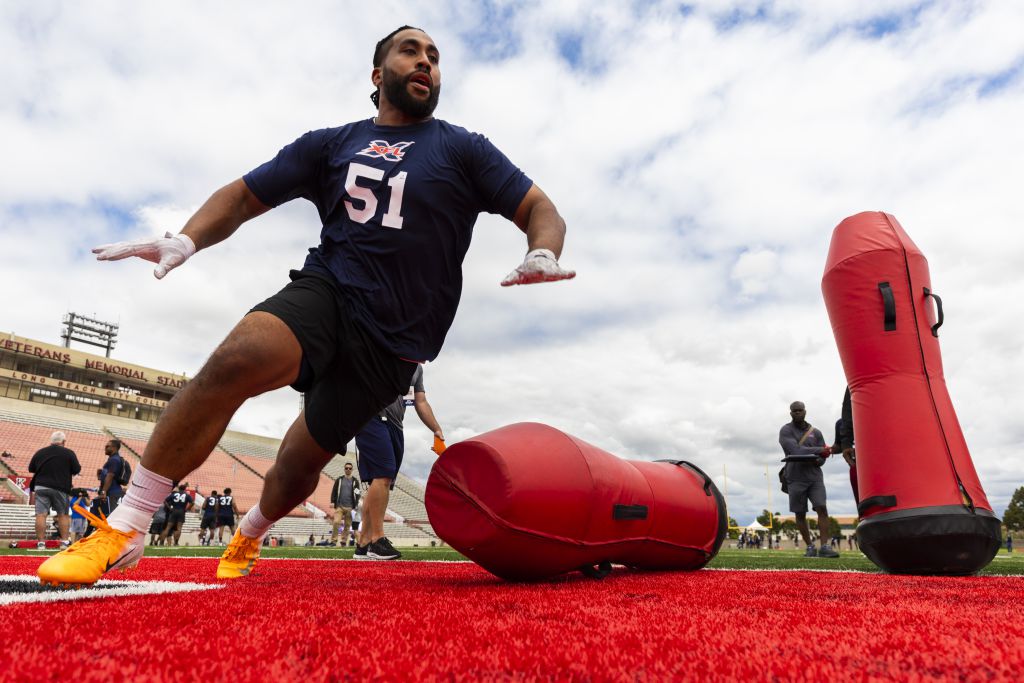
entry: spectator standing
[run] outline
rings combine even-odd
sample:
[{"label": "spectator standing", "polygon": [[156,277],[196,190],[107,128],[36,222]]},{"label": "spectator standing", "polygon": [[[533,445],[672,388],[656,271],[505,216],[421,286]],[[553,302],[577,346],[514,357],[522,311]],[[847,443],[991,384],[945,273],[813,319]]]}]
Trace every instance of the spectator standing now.
[{"label": "spectator standing", "polygon": [[1013,554],[1013,540],[1011,535],[1009,531],[1007,531],[1006,540],[1006,548],[1008,553]]},{"label": "spectator standing", "polygon": [[413,405],[419,418],[438,440],[444,441],[443,433],[427,400],[423,382],[423,368],[418,364],[411,377],[407,394],[398,397],[377,416],[369,421],[356,436],[360,477],[369,487],[363,499],[363,523],[354,557],[358,559],[393,560],[402,557],[384,534],[384,520],[390,496],[404,457],[404,440],[403,421],[407,405]]},{"label": "spectator standing", "polygon": [[218,499],[217,523],[218,531],[218,542],[223,544],[223,528],[228,527],[232,536],[235,532],[236,521],[239,514],[236,504],[234,500],[231,488],[225,488],[223,493]]},{"label": "spectator standing", "polygon": [[[791,421],[780,429],[779,442],[784,452],[785,476],[788,487],[790,509],[795,515],[796,525],[807,546],[805,557],[839,557],[839,553],[830,546],[828,539],[829,523],[823,474],[821,468],[831,451],[821,432],[806,421],[806,409],[803,402],[795,401],[790,406]],[[818,515],[820,548],[816,550],[811,537],[806,517],[808,500]]]},{"label": "spectator standing", "polygon": [[33,481],[35,512],[35,529],[38,549],[44,549],[46,521],[51,509],[56,515],[57,528],[62,547],[70,546],[69,535],[70,518],[69,513],[69,497],[72,486],[72,477],[80,473],[81,466],[75,453],[66,447],[66,435],[60,431],[52,432],[49,446],[41,449],[34,454],[28,466],[28,471],[34,475]]},{"label": "spectator standing", "polygon": [[841,409],[841,416],[836,425],[836,439],[832,451],[841,450],[843,458],[849,467],[849,475],[855,503],[859,505],[859,490],[857,478],[856,457],[851,395],[849,386],[845,391]]},{"label": "spectator standing", "polygon": [[78,507],[85,510],[89,510],[91,503],[89,494],[86,489],[75,489],[71,492],[75,495],[70,502],[70,517],[71,521],[70,530],[71,542],[75,542],[80,538],[84,537],[87,532],[88,524],[83,514],[75,508]]},{"label": "spectator standing", "polygon": [[109,516],[120,503],[123,493],[123,483],[126,479],[126,462],[120,453],[121,441],[117,439],[111,439],[104,448],[107,459],[104,466],[100,471],[101,475],[99,488],[96,499],[96,504],[105,516]]},{"label": "spectator standing", "polygon": [[363,502],[364,498],[360,498],[352,512],[352,525],[353,533],[348,545],[352,546],[355,545],[358,537],[358,533],[360,529],[362,518]]},{"label": "spectator standing", "polygon": [[344,468],[344,474],[335,481],[331,494],[331,503],[334,508],[332,522],[331,545],[336,545],[338,538],[338,529],[342,526],[341,541],[341,546],[346,546],[352,529],[352,512],[358,502],[360,495],[360,484],[359,479],[353,476],[353,467],[352,463],[345,463]]}]

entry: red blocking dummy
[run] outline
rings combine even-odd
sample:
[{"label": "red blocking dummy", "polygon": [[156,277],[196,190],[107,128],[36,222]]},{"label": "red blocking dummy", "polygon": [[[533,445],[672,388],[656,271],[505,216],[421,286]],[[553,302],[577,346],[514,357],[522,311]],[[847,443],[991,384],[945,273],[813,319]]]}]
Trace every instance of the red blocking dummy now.
[{"label": "red blocking dummy", "polygon": [[600,577],[608,572],[612,563],[645,569],[700,569],[716,555],[728,529],[724,501],[712,481],[697,467],[681,461],[626,461],[551,427],[531,422],[506,426],[450,446],[436,462],[427,483],[425,503],[431,526],[441,539],[495,575],[508,580],[537,580],[576,570]]},{"label": "red blocking dummy", "polygon": [[1000,527],[980,483],[945,385],[937,335],[943,320],[941,300],[933,293],[926,259],[892,215],[880,212],[864,212],[845,219],[834,230],[822,283],[824,299],[851,393],[856,443],[860,522],[857,531],[860,549],[884,571],[915,574],[972,574],[989,563],[1000,546]]}]

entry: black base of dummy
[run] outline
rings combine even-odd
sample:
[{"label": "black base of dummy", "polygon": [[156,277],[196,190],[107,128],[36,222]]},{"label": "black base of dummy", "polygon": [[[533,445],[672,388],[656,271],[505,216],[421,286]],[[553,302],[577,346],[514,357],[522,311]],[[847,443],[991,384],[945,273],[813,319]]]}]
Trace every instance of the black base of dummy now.
[{"label": "black base of dummy", "polygon": [[894,511],[880,514],[861,521],[857,528],[858,545],[863,553],[882,570],[896,574],[961,576],[975,574],[991,562],[1002,543],[1000,520],[987,511],[979,510],[973,511],[957,505]]}]

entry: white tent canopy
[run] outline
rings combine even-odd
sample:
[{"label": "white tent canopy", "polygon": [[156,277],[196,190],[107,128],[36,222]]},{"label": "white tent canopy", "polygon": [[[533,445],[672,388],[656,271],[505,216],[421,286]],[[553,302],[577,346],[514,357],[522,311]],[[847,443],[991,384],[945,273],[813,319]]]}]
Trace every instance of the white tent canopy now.
[{"label": "white tent canopy", "polygon": [[755,520],[743,528],[749,531],[767,531],[768,528],[759,523],[757,520]]}]

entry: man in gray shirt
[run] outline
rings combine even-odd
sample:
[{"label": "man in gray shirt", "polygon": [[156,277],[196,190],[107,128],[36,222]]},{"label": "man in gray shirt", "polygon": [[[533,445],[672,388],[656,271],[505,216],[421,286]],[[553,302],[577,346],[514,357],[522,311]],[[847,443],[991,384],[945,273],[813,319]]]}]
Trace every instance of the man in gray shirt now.
[{"label": "man in gray shirt", "polygon": [[331,503],[334,508],[332,527],[331,544],[336,545],[338,536],[338,528],[342,527],[341,547],[347,546],[349,534],[352,529],[352,511],[358,503],[359,493],[359,480],[353,476],[353,465],[347,461],[344,466],[344,474],[335,481],[331,495]]},{"label": "man in gray shirt", "polygon": [[[806,557],[839,557],[839,553],[829,546],[830,528],[826,502],[826,493],[821,467],[831,451],[820,431],[807,422],[805,405],[797,400],[790,405],[791,422],[780,428],[779,442],[784,452],[785,472],[789,498],[789,508],[795,515],[797,527],[807,547]],[[820,549],[816,550],[811,538],[806,516],[808,499],[818,515]]]}]

